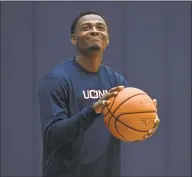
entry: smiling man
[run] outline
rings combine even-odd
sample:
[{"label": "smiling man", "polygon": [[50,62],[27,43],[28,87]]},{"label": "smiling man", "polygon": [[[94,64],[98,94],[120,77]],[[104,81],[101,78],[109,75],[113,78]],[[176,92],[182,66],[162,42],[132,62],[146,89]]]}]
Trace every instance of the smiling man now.
[{"label": "smiling man", "polygon": [[39,95],[40,109],[43,137],[43,176],[59,177],[70,176],[68,177],[77,176],[88,177],[100,176],[104,177],[115,176],[120,176],[120,141],[111,135],[104,124],[102,110],[109,102],[109,98],[114,96],[121,90],[129,85],[123,77],[108,66],[102,64],[104,50],[105,50],[109,43],[109,33],[107,23],[100,13],[89,11],[80,14],[74,21],[71,27],[71,42],[76,48],[76,56],[64,62],[57,66],[44,77],[40,83],[38,95]]}]

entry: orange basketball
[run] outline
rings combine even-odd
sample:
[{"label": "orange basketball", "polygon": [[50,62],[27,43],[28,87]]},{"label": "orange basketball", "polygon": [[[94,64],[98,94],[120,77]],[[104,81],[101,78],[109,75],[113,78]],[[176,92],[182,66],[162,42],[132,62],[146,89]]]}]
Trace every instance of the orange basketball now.
[{"label": "orange basketball", "polygon": [[112,135],[119,139],[123,141],[130,141],[143,140],[143,137],[147,134],[149,130],[153,128],[156,116],[156,109],[155,105],[153,101],[148,95],[148,94],[138,88],[128,87],[129,88],[125,88],[121,91],[114,97],[110,98],[110,104],[106,106],[103,113],[104,113],[104,121],[105,123]]}]

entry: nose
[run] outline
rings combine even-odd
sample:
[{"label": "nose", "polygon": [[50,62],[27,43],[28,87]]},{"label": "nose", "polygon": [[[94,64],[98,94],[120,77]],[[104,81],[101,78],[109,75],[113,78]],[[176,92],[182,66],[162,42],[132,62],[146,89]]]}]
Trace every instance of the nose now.
[{"label": "nose", "polygon": [[99,32],[98,31],[94,26],[90,33],[91,36],[95,36],[99,35]]}]

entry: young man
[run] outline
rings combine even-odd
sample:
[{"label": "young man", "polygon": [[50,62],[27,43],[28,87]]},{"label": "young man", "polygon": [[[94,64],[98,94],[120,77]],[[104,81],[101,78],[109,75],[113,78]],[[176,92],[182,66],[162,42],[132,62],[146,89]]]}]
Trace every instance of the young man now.
[{"label": "young man", "polygon": [[[102,64],[103,53],[109,42],[109,36],[107,23],[101,15],[95,12],[84,12],[79,15],[73,23],[71,27],[71,41],[76,47],[76,57],[70,59],[59,65],[46,75],[40,83],[39,92],[40,109],[43,135],[43,176],[61,177],[62,176],[80,176],[84,177],[105,176],[120,176],[120,141],[111,135],[104,124],[102,111],[104,107],[109,103],[108,99],[116,95],[121,90],[128,85],[125,79],[119,74],[109,67]],[[149,132],[151,136],[155,130]]]}]

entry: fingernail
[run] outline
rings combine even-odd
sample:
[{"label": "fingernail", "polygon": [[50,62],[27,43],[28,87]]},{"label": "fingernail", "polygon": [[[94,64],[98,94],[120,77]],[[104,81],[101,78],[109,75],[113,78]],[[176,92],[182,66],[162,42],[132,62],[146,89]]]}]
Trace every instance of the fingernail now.
[{"label": "fingernail", "polygon": [[104,106],[108,105],[110,102],[108,101],[104,101]]}]

